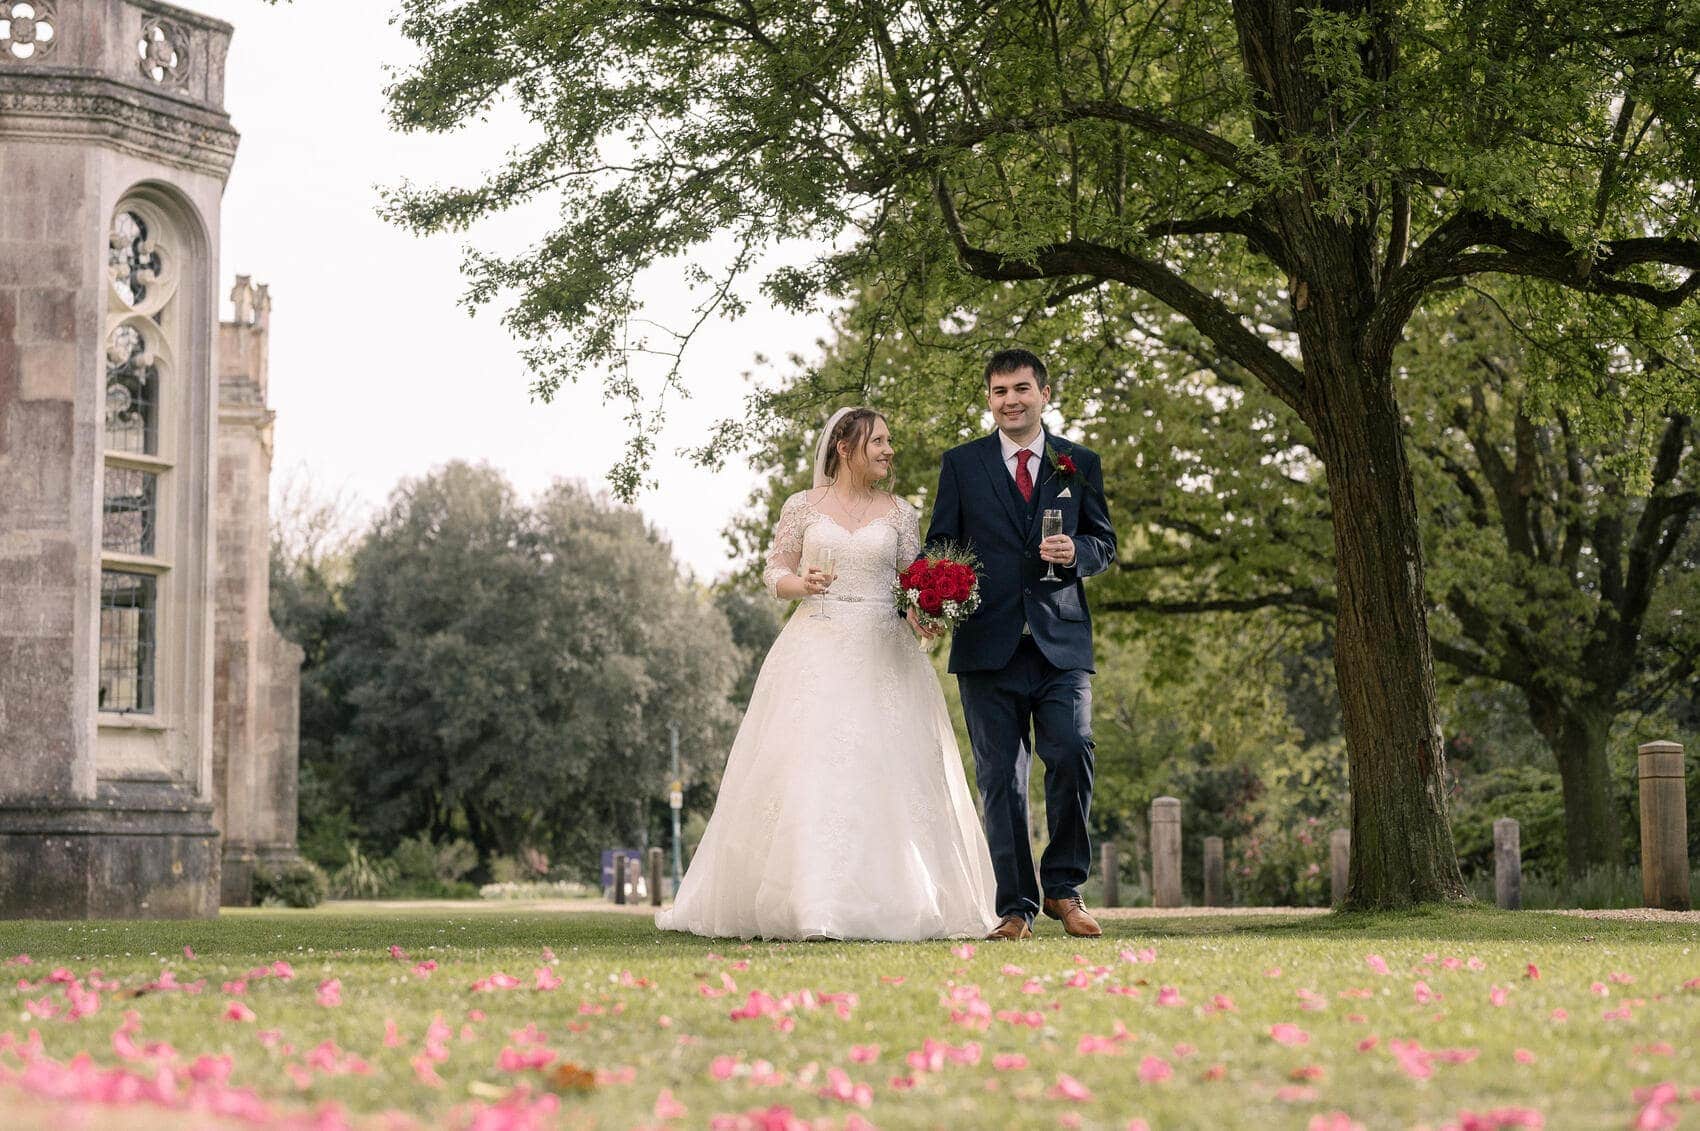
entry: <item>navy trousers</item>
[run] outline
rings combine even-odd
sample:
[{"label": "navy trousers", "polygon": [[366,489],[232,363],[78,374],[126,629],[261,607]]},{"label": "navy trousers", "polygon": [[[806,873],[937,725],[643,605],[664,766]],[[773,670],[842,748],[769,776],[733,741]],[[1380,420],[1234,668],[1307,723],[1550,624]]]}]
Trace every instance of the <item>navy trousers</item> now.
[{"label": "navy trousers", "polygon": [[[1063,898],[1074,896],[1088,875],[1091,849],[1088,827],[1094,768],[1089,671],[1059,669],[1050,663],[1030,636],[1023,636],[1009,664],[1001,670],[958,673],[960,693],[975,762],[977,787],[984,809],[984,823],[996,880],[996,911],[1000,916],[1018,914],[1031,921],[1040,909],[1040,897]],[[1049,842],[1035,875],[1028,825],[1029,773],[1033,751],[1045,763],[1045,802]]]}]

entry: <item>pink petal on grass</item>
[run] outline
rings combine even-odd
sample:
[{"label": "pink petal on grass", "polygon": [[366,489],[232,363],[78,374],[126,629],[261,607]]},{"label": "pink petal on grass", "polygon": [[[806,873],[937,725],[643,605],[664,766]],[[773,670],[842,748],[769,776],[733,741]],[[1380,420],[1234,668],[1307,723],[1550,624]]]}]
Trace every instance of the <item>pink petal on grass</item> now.
[{"label": "pink petal on grass", "polygon": [[439,1088],[443,1086],[443,1080],[435,1070],[431,1058],[424,1054],[412,1058],[411,1064],[417,1080],[422,1084],[430,1087]]},{"label": "pink petal on grass", "polygon": [[878,1060],[881,1048],[877,1045],[852,1045],[848,1051],[849,1059],[856,1063],[872,1063]]},{"label": "pink petal on grass", "polygon": [[229,1021],[244,1022],[253,1022],[256,1018],[254,1011],[244,1004],[237,1001],[229,1001],[222,1018]]},{"label": "pink petal on grass", "polygon": [[285,980],[293,979],[295,975],[293,968],[287,961],[279,960],[271,964],[270,972],[273,976]]},{"label": "pink petal on grass", "polygon": [[416,963],[411,969],[411,973],[415,976],[422,979],[427,979],[437,969],[437,965],[436,961],[427,959]]},{"label": "pink petal on grass", "polygon": [[1270,1027],[1269,1032],[1270,1037],[1280,1044],[1288,1046],[1294,1046],[1308,1043],[1311,1035],[1291,1023],[1278,1023]]},{"label": "pink petal on grass", "polygon": [[1536,1056],[1530,1051],[1523,1048],[1518,1048],[1514,1050],[1514,1058],[1518,1064],[1531,1064],[1535,1062]]},{"label": "pink petal on grass", "polygon": [[663,1089],[657,1094],[652,1111],[655,1119],[662,1120],[670,1120],[683,1118],[688,1112],[688,1107],[676,1100],[669,1089]]},{"label": "pink petal on grass", "polygon": [[1525,979],[1535,980],[1539,980],[1541,976],[1537,965],[1533,963],[1526,964],[1525,975]]},{"label": "pink petal on grass", "polygon": [[1140,1081],[1148,1084],[1166,1081],[1173,1077],[1173,1068],[1167,1061],[1160,1057],[1148,1055],[1141,1060],[1138,1073]]},{"label": "pink petal on grass", "polygon": [[1028,1067],[1029,1061],[1025,1055],[1019,1054],[999,1054],[992,1057],[992,1067],[998,1071],[1006,1071],[1021,1070]]},{"label": "pink petal on grass", "polygon": [[1176,988],[1171,986],[1161,986],[1155,1003],[1160,1006],[1174,1007],[1184,1005],[1185,1001]]},{"label": "pink petal on grass", "polygon": [[1384,958],[1376,954],[1371,954],[1366,956],[1365,963],[1373,972],[1383,975],[1389,975],[1390,971]]},{"label": "pink petal on grass", "polygon": [[1489,999],[1491,1005],[1497,1007],[1502,1007],[1507,1004],[1509,995],[1507,990],[1503,987],[1496,985],[1490,989]]},{"label": "pink petal on grass", "polygon": [[1342,1111],[1334,1111],[1324,1114],[1314,1115],[1309,1122],[1307,1131],[1365,1131],[1364,1124],[1356,1121],[1348,1114]]},{"label": "pink petal on grass", "polygon": [[196,956],[192,946],[186,945],[183,948],[183,952],[185,959],[194,960]]},{"label": "pink petal on grass", "polygon": [[952,948],[950,952],[954,957],[965,961],[973,958],[976,949],[972,944],[964,943]]},{"label": "pink petal on grass", "polygon": [[1058,1073],[1056,1084],[1047,1093],[1048,1098],[1081,1102],[1086,1102],[1092,1100],[1092,1093],[1082,1082],[1065,1073]]},{"label": "pink petal on grass", "polygon": [[341,992],[341,984],[339,979],[333,978],[321,982],[318,987],[316,997],[317,1003],[322,1007],[336,1007],[342,1005]]},{"label": "pink petal on grass", "polygon": [[549,967],[545,966],[537,969],[534,974],[534,989],[541,991],[552,991],[564,983]]}]

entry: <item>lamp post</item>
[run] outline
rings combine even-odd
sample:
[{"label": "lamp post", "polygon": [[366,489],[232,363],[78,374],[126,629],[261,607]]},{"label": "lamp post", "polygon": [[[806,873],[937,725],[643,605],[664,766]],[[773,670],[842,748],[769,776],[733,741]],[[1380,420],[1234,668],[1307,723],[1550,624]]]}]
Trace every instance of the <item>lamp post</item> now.
[{"label": "lamp post", "polygon": [[672,889],[676,897],[682,878],[682,853],[681,816],[683,796],[679,752],[678,729],[676,723],[669,723],[669,733],[672,763],[672,779],[669,791],[669,804],[672,816]]}]

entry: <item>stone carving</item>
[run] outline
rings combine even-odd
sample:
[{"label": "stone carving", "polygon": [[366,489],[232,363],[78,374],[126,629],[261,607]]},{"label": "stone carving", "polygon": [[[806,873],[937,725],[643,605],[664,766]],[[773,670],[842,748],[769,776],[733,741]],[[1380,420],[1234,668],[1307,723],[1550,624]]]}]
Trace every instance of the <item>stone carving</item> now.
[{"label": "stone carving", "polygon": [[188,48],[189,39],[187,31],[174,22],[155,17],[144,21],[138,45],[141,74],[162,86],[181,87],[187,84],[190,59]]},{"label": "stone carving", "polygon": [[53,6],[48,0],[0,0],[0,62],[39,61],[51,54],[57,39],[57,31]]},{"label": "stone carving", "polygon": [[145,220],[132,211],[124,211],[115,216],[109,241],[108,269],[118,293],[128,307],[135,308],[142,306],[148,296],[148,287],[164,274],[164,259],[150,235]]},{"label": "stone carving", "polygon": [[[56,77],[49,82],[67,89],[20,89],[0,86],[0,137],[37,137],[79,142],[93,138],[126,153],[221,177],[227,176],[234,159],[238,137],[225,120],[201,119],[182,109],[172,113],[139,104],[135,98],[121,98],[80,89],[81,80]],[[5,69],[0,67],[0,79],[5,79]]]}]

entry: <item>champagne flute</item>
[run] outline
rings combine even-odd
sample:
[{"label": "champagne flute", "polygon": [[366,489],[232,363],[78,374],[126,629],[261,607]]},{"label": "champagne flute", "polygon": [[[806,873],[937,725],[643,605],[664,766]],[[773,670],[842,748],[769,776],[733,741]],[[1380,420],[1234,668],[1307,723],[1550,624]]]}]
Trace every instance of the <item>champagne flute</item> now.
[{"label": "champagne flute", "polygon": [[[813,568],[829,575],[829,579],[834,576],[835,558],[835,552],[831,546],[820,546],[815,551]],[[831,619],[825,608],[825,601],[817,602],[816,608],[810,615],[811,619],[823,620]]]},{"label": "champagne flute", "polygon": [[[1063,534],[1063,511],[1059,509],[1045,509],[1042,514],[1042,537],[1047,538]],[[1061,582],[1066,580],[1055,572],[1055,562],[1048,562],[1047,571],[1040,580],[1048,582]]]}]

